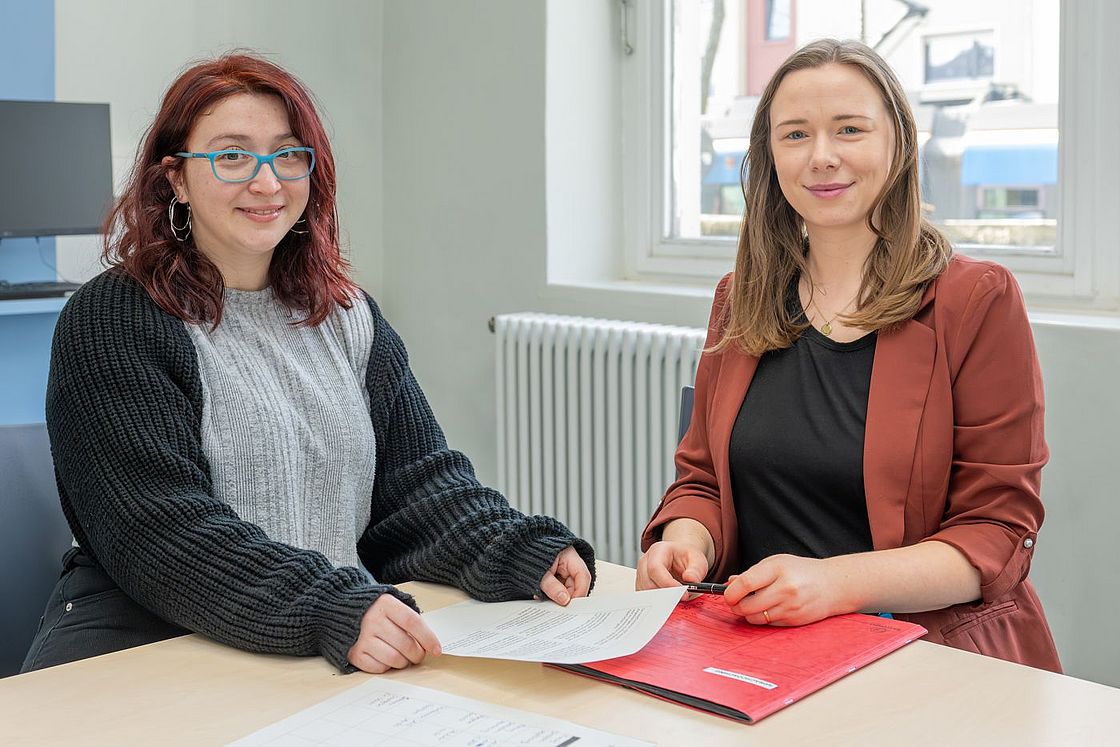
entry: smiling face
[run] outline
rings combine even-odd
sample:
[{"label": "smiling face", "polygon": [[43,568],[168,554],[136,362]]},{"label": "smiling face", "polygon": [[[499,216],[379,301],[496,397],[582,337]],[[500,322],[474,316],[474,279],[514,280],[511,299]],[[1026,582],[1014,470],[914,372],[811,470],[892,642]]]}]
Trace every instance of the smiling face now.
[{"label": "smiling face", "polygon": [[810,238],[818,232],[841,233],[867,232],[866,219],[890,172],[894,142],[893,127],[880,93],[857,67],[841,64],[828,65],[793,72],[786,76],[775,93],[769,115],[771,148],[778,181],[784,196],[805,222]]},{"label": "smiling face", "polygon": [[[207,159],[181,159],[178,169],[170,172],[168,177],[180,201],[189,203],[192,211],[192,231],[196,246],[220,268],[229,282],[231,268],[267,267],[274,249],[303,214],[309,200],[310,180],[280,181],[266,164],[251,181],[239,183],[221,182],[215,176]],[[236,94],[224,99],[197,119],[187,140],[185,151],[208,152],[227,149],[240,149],[261,154],[271,154],[283,147],[303,145],[294,135],[282,100],[277,96],[257,94]]]}]

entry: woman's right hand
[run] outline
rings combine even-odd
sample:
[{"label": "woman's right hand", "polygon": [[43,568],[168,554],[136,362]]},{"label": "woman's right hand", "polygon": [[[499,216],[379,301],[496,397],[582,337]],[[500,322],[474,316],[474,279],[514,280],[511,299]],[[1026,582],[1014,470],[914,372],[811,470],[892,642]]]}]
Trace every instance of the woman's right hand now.
[{"label": "woman's right hand", "polygon": [[693,545],[685,542],[669,540],[662,540],[651,545],[649,549],[638,561],[636,581],[636,590],[642,590],[678,586],[683,584],[701,582],[708,574],[709,564],[705,553]]},{"label": "woman's right hand", "polygon": [[403,669],[413,664],[420,664],[427,654],[441,655],[440,643],[434,633],[423,620],[421,615],[391,594],[384,593],[363,614],[358,638],[346,655],[350,664],[365,672],[380,674],[392,669]]}]

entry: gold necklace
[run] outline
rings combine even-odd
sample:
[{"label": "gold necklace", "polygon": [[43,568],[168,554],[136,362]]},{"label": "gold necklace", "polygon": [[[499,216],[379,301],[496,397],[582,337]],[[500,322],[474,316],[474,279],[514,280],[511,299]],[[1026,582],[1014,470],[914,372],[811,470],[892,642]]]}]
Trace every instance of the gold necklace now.
[{"label": "gold necklace", "polygon": [[[826,336],[830,336],[833,330],[832,323],[852,305],[856,298],[854,295],[845,306],[830,319],[826,321],[820,329],[821,333]],[[825,317],[816,304],[812,292],[810,292],[809,303],[815,309],[817,314],[821,318]]]}]

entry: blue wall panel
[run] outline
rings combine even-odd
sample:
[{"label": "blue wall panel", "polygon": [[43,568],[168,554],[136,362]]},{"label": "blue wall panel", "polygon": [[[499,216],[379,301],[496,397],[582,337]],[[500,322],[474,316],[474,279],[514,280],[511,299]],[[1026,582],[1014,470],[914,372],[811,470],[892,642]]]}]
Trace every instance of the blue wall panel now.
[{"label": "blue wall panel", "polygon": [[[0,99],[54,101],[55,59],[54,3],[47,0],[0,0]],[[42,421],[50,341],[57,315],[53,313],[0,316],[0,424]],[[12,282],[55,279],[55,242],[53,238],[25,239],[0,240],[0,279]]]},{"label": "blue wall panel", "polygon": [[54,63],[54,3],[42,0],[0,0],[0,97],[10,99],[49,101],[54,99],[55,68]]},{"label": "blue wall panel", "polygon": [[56,249],[54,237],[37,238],[0,238],[0,280],[11,282],[40,281],[56,281],[55,261]]},{"label": "blue wall panel", "polygon": [[[55,88],[54,21],[54,3],[37,0],[0,0],[0,99],[53,101]],[[15,282],[34,280],[54,280],[55,242],[53,237],[39,239],[38,245],[35,239],[7,239],[0,241],[0,279]]]},{"label": "blue wall panel", "polygon": [[4,391],[0,391],[0,424],[43,422],[44,418],[45,389],[49,365],[49,347],[54,328],[58,317],[57,313],[37,313],[32,314],[0,316],[0,378]]}]

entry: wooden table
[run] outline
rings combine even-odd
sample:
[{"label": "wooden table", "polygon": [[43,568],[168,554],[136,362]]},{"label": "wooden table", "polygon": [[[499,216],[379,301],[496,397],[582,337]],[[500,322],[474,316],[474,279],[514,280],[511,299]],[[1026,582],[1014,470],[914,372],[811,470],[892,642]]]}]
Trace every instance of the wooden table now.
[{"label": "wooden table", "polygon": [[[402,681],[565,719],[582,724],[669,745],[701,746],[767,744],[797,745],[878,744],[905,745],[1120,745],[1120,690],[918,641],[755,725],[744,725],[536,664],[444,656],[416,668],[387,675]],[[246,653],[192,635],[0,680],[0,744],[110,744],[218,744],[233,740],[363,682],[367,674],[340,675],[321,657],[299,658]],[[435,609],[465,598],[459,591],[424,583],[404,584],[425,609]],[[599,565],[599,591],[632,589],[634,570],[603,563]]]}]

